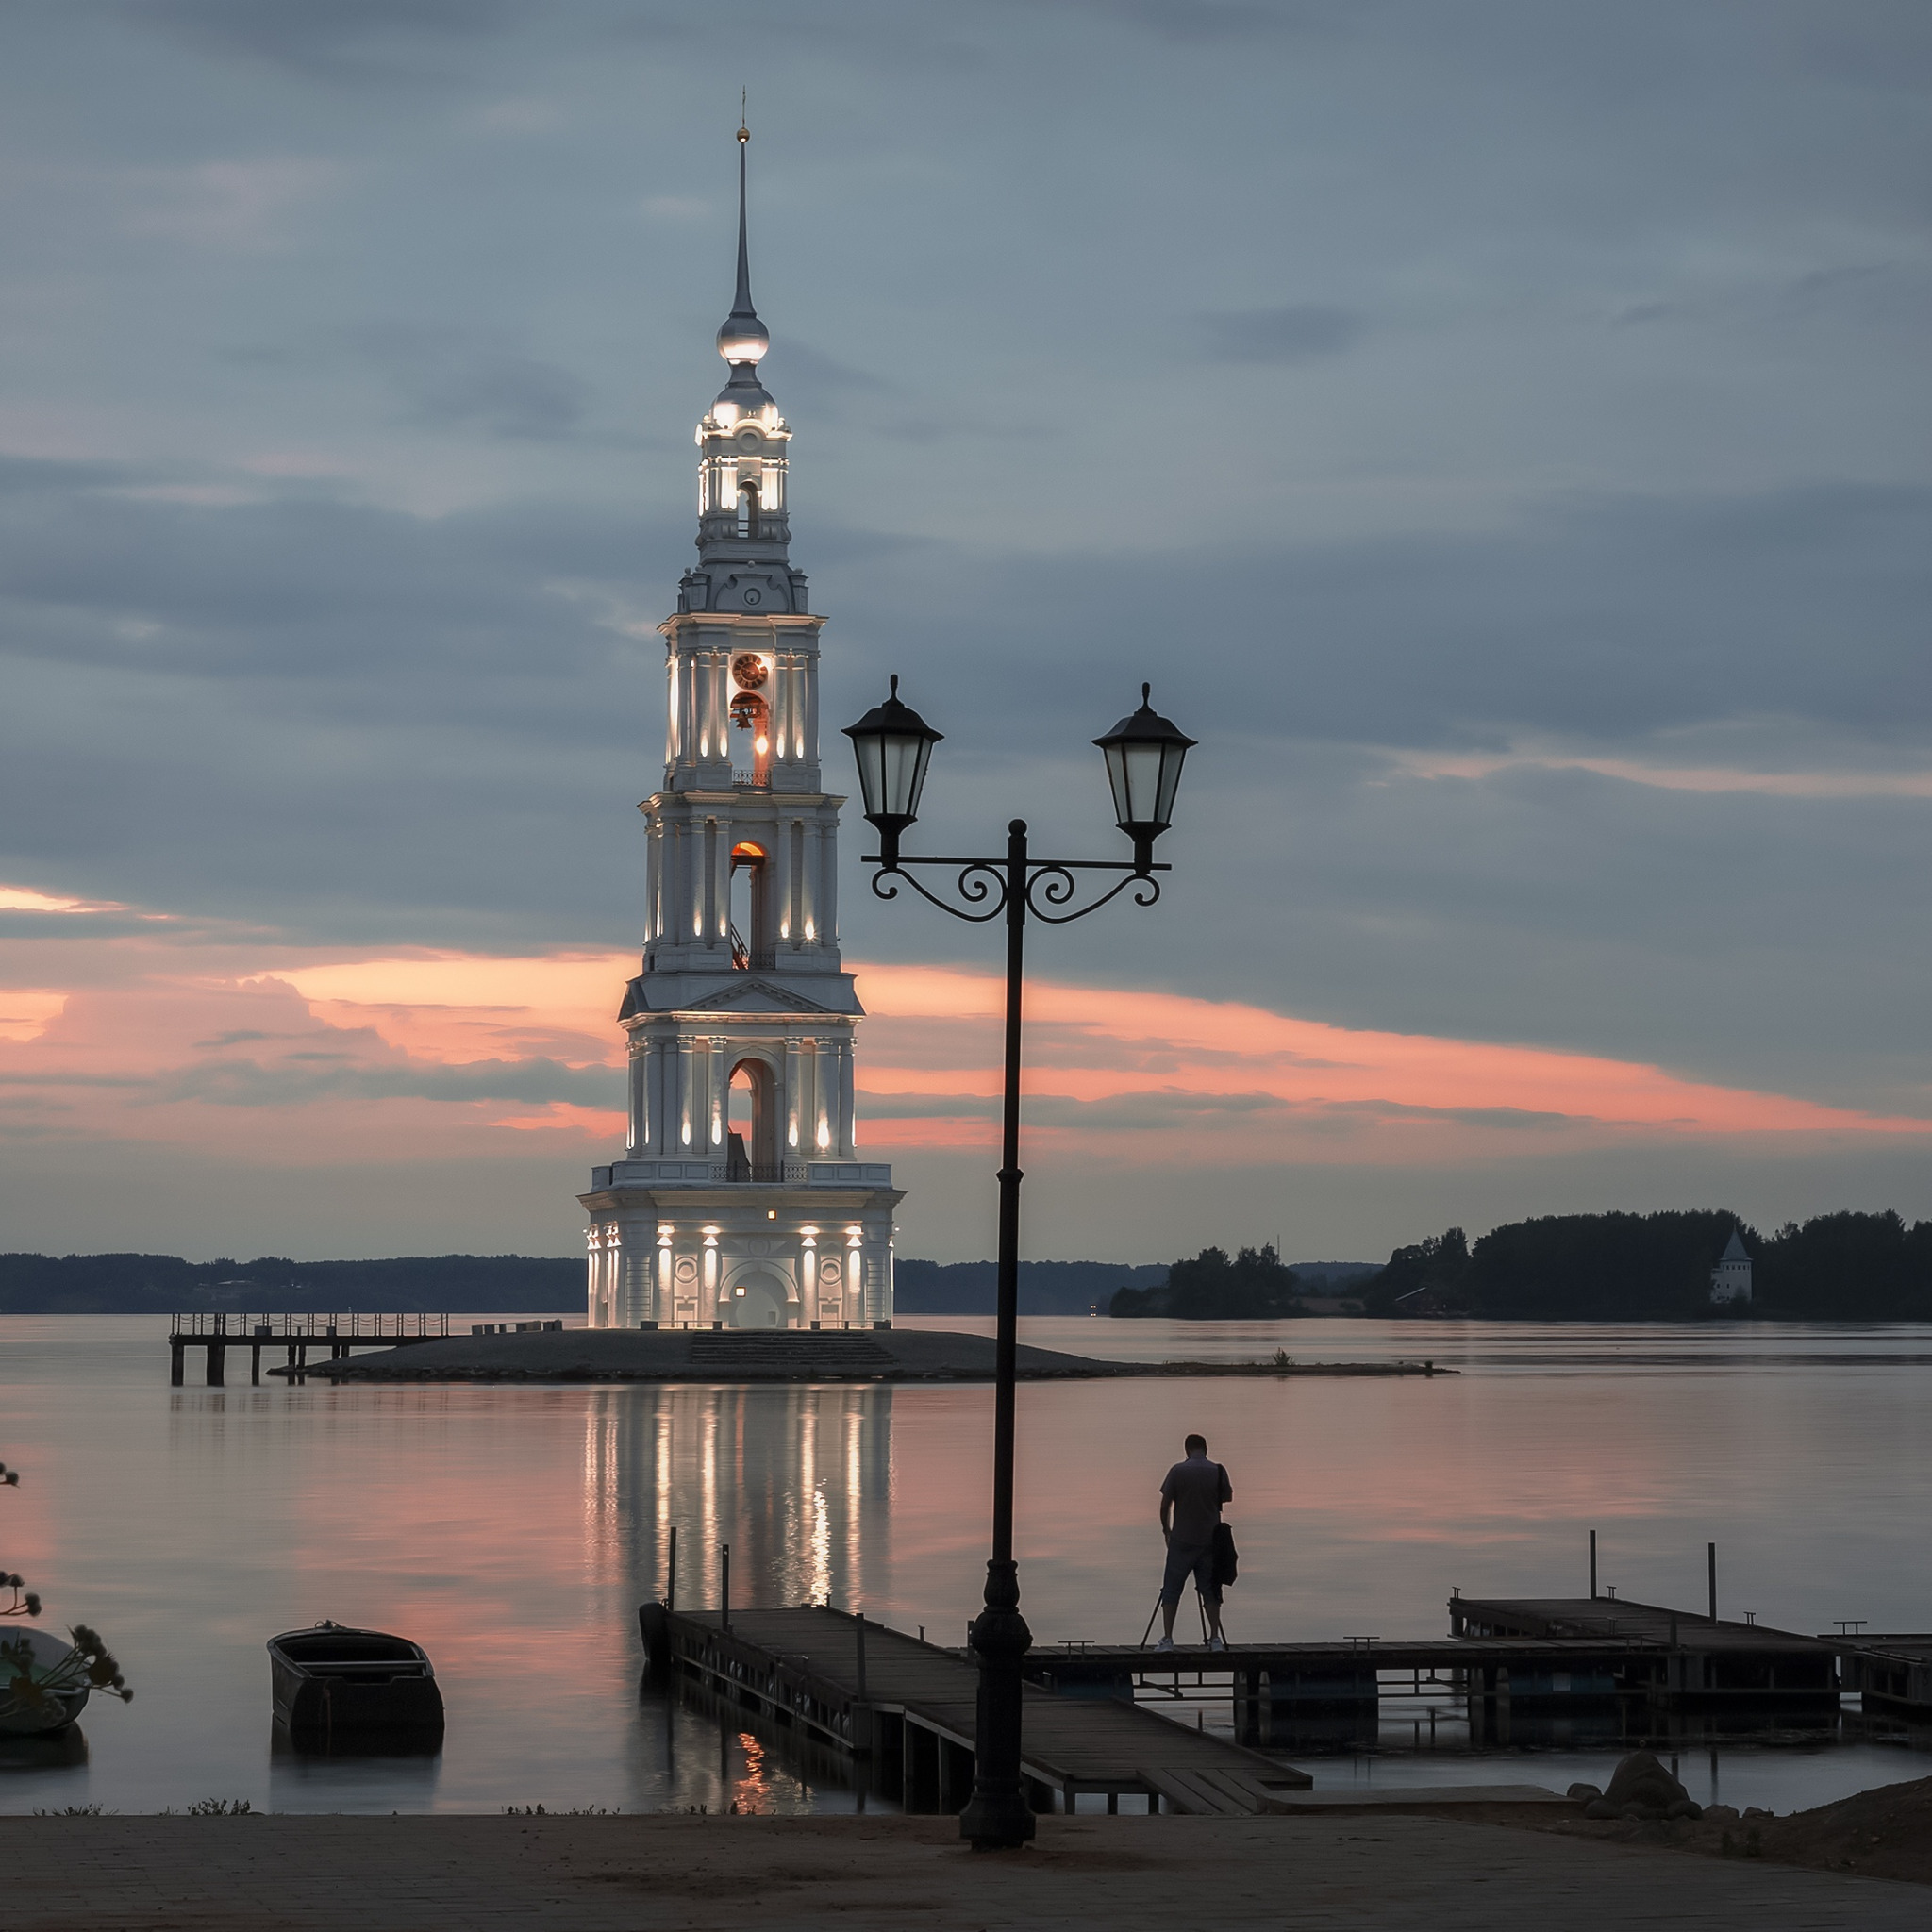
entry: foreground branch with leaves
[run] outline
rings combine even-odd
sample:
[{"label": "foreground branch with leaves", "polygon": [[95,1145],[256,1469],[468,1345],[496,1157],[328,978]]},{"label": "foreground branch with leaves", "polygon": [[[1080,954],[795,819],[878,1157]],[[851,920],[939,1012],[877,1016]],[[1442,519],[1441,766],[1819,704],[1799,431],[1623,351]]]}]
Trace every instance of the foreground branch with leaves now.
[{"label": "foreground branch with leaves", "polygon": [[[58,1723],[66,1715],[62,1699],[83,1690],[103,1691],[128,1703],[133,1697],[117,1662],[97,1632],[84,1624],[76,1624],[69,1631],[70,1649],[62,1656],[50,1659],[38,1653],[31,1633],[0,1641],[0,1723],[25,1716]],[[8,1592],[8,1601],[0,1606],[0,1616],[38,1618],[42,1608],[40,1595],[26,1589],[21,1574],[0,1571],[0,1589]],[[18,1487],[19,1473],[0,1462],[0,1487]]]}]

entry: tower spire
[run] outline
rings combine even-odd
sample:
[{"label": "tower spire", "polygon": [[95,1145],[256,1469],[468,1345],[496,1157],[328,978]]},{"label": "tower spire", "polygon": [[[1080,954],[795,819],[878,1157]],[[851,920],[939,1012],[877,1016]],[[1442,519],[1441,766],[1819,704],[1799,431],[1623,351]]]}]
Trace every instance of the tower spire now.
[{"label": "tower spire", "polygon": [[750,137],[747,124],[742,118],[736,137],[740,145],[740,164],[737,277],[733,308],[717,335],[719,354],[735,366],[757,363],[769,348],[769,333],[754,309],[749,284],[747,213],[747,155]]}]

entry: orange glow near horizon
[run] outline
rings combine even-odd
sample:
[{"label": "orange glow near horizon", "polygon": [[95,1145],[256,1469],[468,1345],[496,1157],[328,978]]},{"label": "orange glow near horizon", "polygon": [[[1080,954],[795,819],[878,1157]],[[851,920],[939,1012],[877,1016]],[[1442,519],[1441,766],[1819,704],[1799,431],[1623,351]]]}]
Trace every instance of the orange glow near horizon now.
[{"label": "orange glow near horizon", "polygon": [[[33,1132],[175,1140],[243,1155],[260,1147],[262,1108],[276,1108],[276,1152],[289,1158],[439,1158],[522,1134],[534,1148],[574,1140],[603,1154],[622,1141],[624,1040],[615,1017],[635,955],[577,953],[504,957],[445,951],[301,959],[275,949],[121,935],[89,956],[121,961],[121,976],[107,983],[0,991],[0,1068],[16,1096],[42,1087]],[[1537,1145],[1771,1135],[1898,1137],[1932,1132],[1932,1122],[1693,1080],[1657,1066],[1541,1046],[1352,1028],[1237,1002],[1040,979],[1027,985],[1028,1137],[1129,1163],[1388,1162],[1504,1157]],[[860,1107],[868,1144],[881,1151],[987,1146],[995,1132],[1001,978],[941,966],[874,965],[857,969],[868,1017],[860,1055]]]}]

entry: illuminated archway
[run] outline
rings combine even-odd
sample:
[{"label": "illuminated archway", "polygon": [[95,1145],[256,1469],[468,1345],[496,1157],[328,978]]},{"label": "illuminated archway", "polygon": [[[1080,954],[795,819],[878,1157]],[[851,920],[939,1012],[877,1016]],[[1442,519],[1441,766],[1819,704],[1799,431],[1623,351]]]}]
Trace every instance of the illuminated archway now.
[{"label": "illuminated archway", "polygon": [[753,1176],[767,1179],[781,1178],[781,1151],[774,1070],[763,1057],[747,1055],[731,1067],[728,1102],[728,1158],[732,1165],[747,1164]]}]

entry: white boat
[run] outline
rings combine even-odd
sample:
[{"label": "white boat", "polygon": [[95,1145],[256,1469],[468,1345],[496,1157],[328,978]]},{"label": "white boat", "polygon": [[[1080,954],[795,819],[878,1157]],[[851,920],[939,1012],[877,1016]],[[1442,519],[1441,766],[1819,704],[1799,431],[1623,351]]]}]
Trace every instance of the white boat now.
[{"label": "white boat", "polygon": [[[75,1720],[88,1702],[91,1688],[83,1676],[78,1682],[65,1682],[41,1698],[22,1697],[7,1688],[15,1679],[15,1671],[0,1665],[0,1734],[37,1735],[61,1730]],[[62,1666],[75,1656],[74,1646],[48,1632],[25,1626],[0,1624],[0,1642],[11,1648],[24,1641],[29,1647],[34,1681],[44,1684],[61,1674]]]}]

